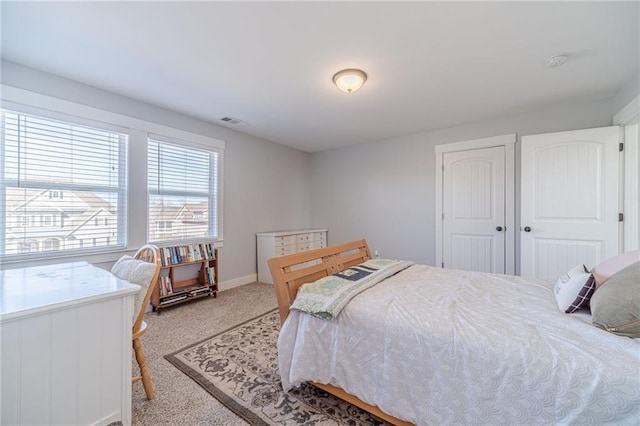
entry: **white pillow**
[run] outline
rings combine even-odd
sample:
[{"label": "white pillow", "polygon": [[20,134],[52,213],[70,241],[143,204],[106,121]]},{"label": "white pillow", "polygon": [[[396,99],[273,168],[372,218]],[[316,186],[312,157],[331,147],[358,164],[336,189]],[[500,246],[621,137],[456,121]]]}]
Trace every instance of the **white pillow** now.
[{"label": "white pillow", "polygon": [[557,304],[561,312],[570,313],[582,308],[588,308],[590,299],[595,290],[595,279],[589,272],[585,265],[578,265],[559,278],[556,283],[554,289]]},{"label": "white pillow", "polygon": [[135,321],[141,308],[152,279],[155,274],[156,266],[155,264],[136,259],[128,255],[124,255],[114,264],[111,270],[113,274],[134,284],[141,286],[140,291],[136,294],[134,304],[134,314],[133,321]]}]

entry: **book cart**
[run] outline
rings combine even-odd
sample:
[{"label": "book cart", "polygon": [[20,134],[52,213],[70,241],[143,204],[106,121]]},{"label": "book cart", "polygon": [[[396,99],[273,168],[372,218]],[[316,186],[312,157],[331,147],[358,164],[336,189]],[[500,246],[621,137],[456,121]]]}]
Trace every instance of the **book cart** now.
[{"label": "book cart", "polygon": [[176,305],[199,298],[211,296],[217,297],[218,285],[218,250],[214,248],[213,243],[200,243],[159,248],[162,264],[157,284],[150,300],[154,310],[159,314],[163,308]]}]

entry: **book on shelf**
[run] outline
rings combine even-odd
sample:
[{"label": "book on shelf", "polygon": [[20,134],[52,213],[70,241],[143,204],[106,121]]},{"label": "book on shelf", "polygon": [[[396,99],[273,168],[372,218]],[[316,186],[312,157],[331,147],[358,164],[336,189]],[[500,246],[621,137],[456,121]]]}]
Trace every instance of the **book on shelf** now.
[{"label": "book on shelf", "polygon": [[215,284],[215,271],[214,267],[210,267],[208,266],[206,267],[205,268],[205,276],[206,284],[210,286]]},{"label": "book on shelf", "polygon": [[201,243],[197,244],[193,244],[164,247],[160,248],[161,252],[161,261],[163,266],[169,266],[184,263],[194,262],[206,260],[215,260],[215,252],[214,243]]},{"label": "book on shelf", "polygon": [[191,291],[189,294],[193,296],[201,294],[205,294],[210,292],[210,288],[208,287],[204,287],[199,289]]},{"label": "book on shelf", "polygon": [[164,298],[160,301],[160,304],[166,304],[185,299],[188,297],[186,294],[178,294],[180,295],[171,296]]},{"label": "book on shelf", "polygon": [[160,296],[164,296],[173,292],[171,281],[171,278],[168,276],[161,276],[160,278],[159,276],[160,284]]}]

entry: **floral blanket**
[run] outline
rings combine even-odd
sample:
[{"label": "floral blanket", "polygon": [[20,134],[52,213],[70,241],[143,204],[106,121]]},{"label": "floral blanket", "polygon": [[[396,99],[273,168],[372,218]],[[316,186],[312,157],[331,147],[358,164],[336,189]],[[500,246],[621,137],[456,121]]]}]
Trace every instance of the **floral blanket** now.
[{"label": "floral blanket", "polygon": [[346,269],[330,276],[322,278],[312,283],[305,284],[299,288],[295,301],[290,308],[298,310],[326,320],[334,320],[343,308],[353,297],[383,280],[414,264],[414,262],[389,259],[371,259],[363,263]]}]

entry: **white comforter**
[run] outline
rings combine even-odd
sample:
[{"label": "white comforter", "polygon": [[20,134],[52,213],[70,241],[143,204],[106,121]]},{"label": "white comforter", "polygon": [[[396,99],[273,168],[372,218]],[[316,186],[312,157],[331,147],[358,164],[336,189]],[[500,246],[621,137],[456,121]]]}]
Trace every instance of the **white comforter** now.
[{"label": "white comforter", "polygon": [[280,373],[285,391],[307,380],[335,385],[394,416],[420,425],[469,424],[508,424],[525,425],[568,424],[640,424],[640,340],[616,336],[594,327],[584,315],[568,315],[558,311],[551,285],[509,276],[458,271],[415,265],[356,296],[344,309],[335,321],[327,321],[293,310],[282,327],[278,343]]}]

